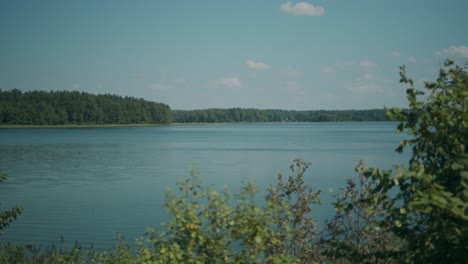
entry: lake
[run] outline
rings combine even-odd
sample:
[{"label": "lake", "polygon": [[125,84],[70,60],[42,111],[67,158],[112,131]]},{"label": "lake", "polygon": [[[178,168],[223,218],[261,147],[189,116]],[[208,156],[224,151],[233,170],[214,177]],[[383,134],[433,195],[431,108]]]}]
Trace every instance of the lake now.
[{"label": "lake", "polygon": [[82,128],[0,129],[0,170],[8,174],[7,182],[0,184],[0,209],[4,210],[20,203],[24,211],[15,222],[6,229],[0,240],[14,242],[33,242],[38,245],[60,244],[61,236],[69,246],[76,240],[85,245],[93,244],[98,249],[112,246],[117,233],[121,233],[130,241],[140,237],[148,227],[160,228],[162,223],[168,219],[163,205],[167,188],[176,189],[175,182],[188,178],[192,166],[200,173],[203,183],[222,188],[225,184],[233,194],[237,192],[243,181],[248,178],[254,179],[259,190],[265,190],[269,184],[275,184],[278,171],[289,176],[289,166],[293,159],[300,157],[312,163],[305,180],[313,186],[323,190],[322,206],[313,208],[314,215],[320,222],[332,213],[329,189],[337,190],[345,184],[345,179],[356,176],[353,168],[362,159],[367,165],[388,169],[392,164],[404,164],[409,156],[397,154],[394,150],[403,136],[395,133],[397,122],[370,122],[366,123],[283,123],[261,124],[228,124],[181,126]]}]

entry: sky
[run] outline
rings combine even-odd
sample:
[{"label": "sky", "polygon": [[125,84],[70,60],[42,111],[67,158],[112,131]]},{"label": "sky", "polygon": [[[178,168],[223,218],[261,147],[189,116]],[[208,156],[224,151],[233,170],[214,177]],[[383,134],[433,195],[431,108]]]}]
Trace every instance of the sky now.
[{"label": "sky", "polygon": [[98,0],[62,1],[50,1],[0,0],[0,89],[82,91],[97,94],[112,94],[135,97],[168,104],[172,109],[247,108],[299,110],[326,110],[365,109],[407,106],[405,91],[407,87],[399,82],[399,66],[406,65],[408,75],[415,80],[417,87],[423,87],[422,82],[435,80],[439,69],[446,58],[451,58],[462,67],[468,60],[468,1],[444,0],[381,1],[371,0],[310,0],[306,1],[264,0],[240,0],[102,1]]}]

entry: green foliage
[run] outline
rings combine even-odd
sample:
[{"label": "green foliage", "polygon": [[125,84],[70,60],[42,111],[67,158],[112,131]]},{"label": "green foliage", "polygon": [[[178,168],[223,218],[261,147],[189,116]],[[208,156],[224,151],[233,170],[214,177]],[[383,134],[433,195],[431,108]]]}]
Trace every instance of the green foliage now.
[{"label": "green foliage", "polygon": [[[0,209],[0,235],[1,235],[3,231],[9,224],[15,220],[22,211],[22,209],[18,204],[16,207],[9,209],[11,210],[1,211]],[[4,182],[5,181],[7,176],[4,173],[0,172],[0,183]]]},{"label": "green foliage", "polygon": [[328,111],[324,110],[310,111],[267,110],[236,108],[232,108],[230,109],[215,109],[193,110],[189,111],[185,110],[173,110],[174,118],[174,122],[185,123],[190,123],[205,122],[209,123],[214,122],[279,122],[283,121],[302,122],[326,122],[349,121],[385,121],[385,109],[361,110],[344,110]]},{"label": "green foliage", "polygon": [[182,110],[171,110],[167,105],[129,97],[122,97],[114,95],[95,95],[83,92],[73,91],[33,91],[23,92],[17,89],[5,90],[0,90],[0,124],[15,125],[54,125],[83,124],[87,125],[114,124],[165,124],[173,121],[181,123],[216,122],[279,122],[283,121],[304,122],[370,121],[385,121],[385,109],[329,111],[324,110],[308,111],[292,111],[272,109],[267,110],[236,108],[226,109],[210,109],[186,111]]},{"label": "green foliage", "polygon": [[256,263],[260,262],[275,263],[279,261],[293,262],[283,251],[265,255],[267,249],[275,247],[282,242],[279,239],[280,235],[275,228],[276,207],[267,201],[265,206],[261,207],[255,204],[255,198],[256,190],[252,182],[248,181],[241,189],[239,194],[235,196],[235,204],[226,189],[220,194],[211,188],[202,186],[196,173],[192,172],[192,178],[178,184],[181,195],[171,192],[167,194],[166,208],[173,219],[166,226],[166,231],[160,233],[153,230],[148,230],[148,238],[140,240],[139,261],[143,263]]},{"label": "green foliage", "polygon": [[16,89],[4,91],[0,90],[0,124],[19,125],[49,125],[88,124],[164,124],[172,122],[172,113],[168,105],[143,100],[130,97],[122,97],[114,95],[95,95],[83,92],[55,91],[46,92],[44,91],[36,91],[22,92]]},{"label": "green foliage", "polygon": [[301,159],[295,159],[290,167],[292,175],[285,181],[282,174],[278,174],[278,181],[275,187],[270,185],[267,190],[268,193],[266,197],[267,201],[270,201],[277,211],[273,220],[279,231],[277,239],[282,242],[269,249],[269,253],[273,255],[278,252],[286,252],[287,255],[298,259],[303,263],[311,263],[314,259],[314,244],[316,223],[311,216],[312,205],[320,203],[319,195],[321,191],[315,191],[304,182],[305,173],[310,164],[306,163]]},{"label": "green foliage", "polygon": [[379,220],[388,216],[388,213],[382,205],[382,201],[386,199],[386,194],[379,192],[374,192],[376,187],[376,183],[370,179],[365,177],[363,173],[368,170],[360,162],[356,168],[358,175],[357,184],[354,179],[348,179],[345,187],[340,189],[340,192],[333,195],[337,200],[333,203],[336,212],[333,218],[327,222],[319,243],[320,249],[323,254],[323,259],[334,263],[397,263],[399,249],[403,244],[401,240],[392,232],[390,227],[378,224]]},{"label": "green foliage", "polygon": [[408,242],[403,252],[405,261],[412,263],[464,263],[468,257],[468,157],[466,146],[468,142],[468,74],[465,69],[454,65],[449,59],[440,71],[439,76],[435,82],[424,84],[428,94],[414,88],[414,82],[406,76],[405,66],[400,68],[401,82],[409,85],[407,92],[409,108],[406,112],[396,108],[389,110],[389,117],[401,121],[397,131],[407,131],[412,138],[402,141],[397,149],[400,153],[406,147],[411,148],[412,154],[408,169],[398,167],[395,174],[381,173],[376,170],[369,170],[365,174],[379,183],[375,188],[376,192],[392,193],[397,192],[395,196],[382,202],[389,214],[384,218],[384,223],[392,226],[395,233]]},{"label": "green foliage", "polygon": [[128,264],[137,263],[134,253],[132,249],[124,238],[120,236],[117,237],[115,247],[107,251],[98,251],[91,247],[86,247],[77,242],[74,243],[71,247],[67,247],[64,243],[59,247],[53,246],[43,249],[37,247],[32,244],[24,244],[0,243],[0,263],[30,263],[34,264],[53,263],[59,264],[78,263]]}]

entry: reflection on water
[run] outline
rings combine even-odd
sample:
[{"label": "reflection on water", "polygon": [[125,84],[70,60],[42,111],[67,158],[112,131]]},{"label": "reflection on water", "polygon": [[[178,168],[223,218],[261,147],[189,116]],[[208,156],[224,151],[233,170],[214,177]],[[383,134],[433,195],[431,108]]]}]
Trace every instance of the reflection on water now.
[{"label": "reflection on water", "polygon": [[[8,180],[0,186],[0,208],[4,209],[21,203],[25,211],[15,223],[5,230],[2,241],[48,243],[59,243],[61,236],[71,243],[76,240],[85,243],[93,243],[98,248],[112,245],[116,232],[120,232],[130,240],[137,238],[149,227],[159,227],[167,218],[163,204],[165,190],[189,175],[189,167],[194,166],[201,175],[204,183],[221,187],[227,185],[231,192],[237,192],[242,179],[249,177],[255,180],[260,190],[275,182],[275,174],[280,171],[287,175],[290,162],[298,156],[313,163],[308,174],[309,183],[324,190],[337,189],[344,184],[344,179],[354,176],[353,168],[361,158],[369,165],[389,168],[391,164],[404,162],[405,158],[393,152],[401,137],[395,133],[395,123],[285,123],[279,124],[239,124],[188,126],[57,129],[0,129],[0,168],[10,175]],[[313,210],[319,220],[330,214],[331,209],[328,205]],[[322,198],[322,203],[327,204],[330,198],[325,194]]]}]

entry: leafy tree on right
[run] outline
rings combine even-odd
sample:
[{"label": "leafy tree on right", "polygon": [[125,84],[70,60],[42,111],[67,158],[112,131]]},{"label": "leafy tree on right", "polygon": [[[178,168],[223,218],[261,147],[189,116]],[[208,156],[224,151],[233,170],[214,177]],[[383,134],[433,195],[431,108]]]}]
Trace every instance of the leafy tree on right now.
[{"label": "leafy tree on right", "polygon": [[401,141],[397,151],[401,152],[407,148],[411,149],[412,154],[407,167],[396,166],[395,173],[373,169],[366,170],[363,175],[376,181],[374,192],[383,193],[386,198],[382,204],[389,214],[381,222],[381,226],[390,227],[392,231],[407,242],[401,252],[402,260],[409,263],[465,263],[468,259],[468,156],[467,152],[468,134],[468,74],[465,68],[455,66],[451,60],[447,60],[442,68],[436,81],[424,83],[426,92],[414,88],[414,82],[406,76],[405,66],[400,68],[401,82],[410,85],[406,92],[410,107],[406,110],[392,109],[388,110],[388,118],[402,122],[397,127],[398,132],[406,131],[412,138]]}]

